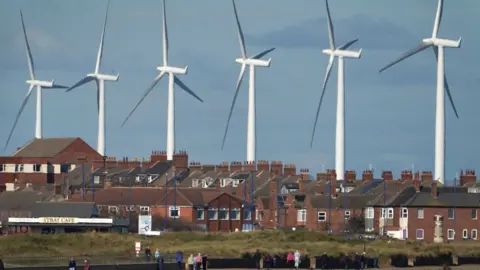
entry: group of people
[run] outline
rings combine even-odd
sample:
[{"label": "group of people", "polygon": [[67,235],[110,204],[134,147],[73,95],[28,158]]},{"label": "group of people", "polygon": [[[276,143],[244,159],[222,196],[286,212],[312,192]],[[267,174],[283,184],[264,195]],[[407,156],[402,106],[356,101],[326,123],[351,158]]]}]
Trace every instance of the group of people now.
[{"label": "group of people", "polygon": [[[175,255],[176,262],[178,266],[178,270],[185,270],[185,266],[188,266],[188,270],[207,270],[207,255],[199,253],[195,256],[191,253],[187,260],[186,264],[184,264],[184,257],[183,252],[177,251]],[[159,249],[157,248],[154,254],[154,260],[158,265],[158,270],[164,270],[164,260],[160,253]],[[150,247],[145,248],[145,253],[146,261],[148,262],[152,261],[152,253]]]},{"label": "group of people", "polygon": [[[365,252],[361,253],[363,254],[356,253],[354,257],[352,258],[347,254],[343,257],[341,262],[345,268],[345,269],[349,269],[349,266],[353,266],[354,269],[361,270],[359,269],[363,270],[368,267],[367,266],[368,262],[367,261],[368,259]],[[321,269],[330,269],[330,265],[329,261],[330,259],[326,253],[325,253],[321,256],[320,261],[321,265]],[[378,257],[374,257],[373,260],[373,267],[375,268],[379,268],[378,261]]]},{"label": "group of people", "polygon": [[[68,266],[69,270],[76,270],[76,262],[74,258],[72,256],[69,261]],[[84,262],[84,270],[91,270],[89,261],[85,259]]]},{"label": "group of people", "polygon": [[[286,257],[286,261],[287,265],[291,268],[297,268],[297,270],[300,266],[301,260],[301,254],[299,250],[294,251],[296,252],[289,252]],[[277,257],[267,253],[263,258],[263,268],[269,269],[275,267],[277,264]],[[257,249],[253,256],[256,266],[257,270],[261,268],[261,264],[262,256],[259,250]]]}]

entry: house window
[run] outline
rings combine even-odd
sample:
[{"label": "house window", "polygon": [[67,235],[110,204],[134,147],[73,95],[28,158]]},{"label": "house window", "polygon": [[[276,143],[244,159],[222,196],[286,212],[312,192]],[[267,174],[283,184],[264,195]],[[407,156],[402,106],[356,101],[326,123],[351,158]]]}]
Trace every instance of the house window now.
[{"label": "house window", "polygon": [[140,206],[140,215],[150,215],[150,207],[148,206]]},{"label": "house window", "polygon": [[23,172],[24,170],[24,165],[22,164],[16,164],[15,167],[15,172]]},{"label": "house window", "polygon": [[420,219],[424,219],[424,209],[422,208],[418,208],[417,211],[417,218]]},{"label": "house window", "polygon": [[70,170],[71,165],[69,164],[61,164],[60,168],[60,172],[63,173],[68,173]]},{"label": "house window", "polygon": [[224,208],[220,208],[219,210],[219,214],[218,215],[220,220],[228,220],[228,209]]},{"label": "house window", "polygon": [[326,221],[326,212],[318,212],[318,221],[322,221],[320,222]]},{"label": "house window", "polygon": [[6,167],[5,164],[0,164],[0,172],[6,171]]},{"label": "house window", "polygon": [[388,208],[387,214],[387,218],[389,219],[393,219],[394,213],[393,208]]},{"label": "house window", "polygon": [[462,231],[462,236],[464,240],[467,239],[468,239],[468,231],[469,230],[465,229]]},{"label": "house window", "polygon": [[36,164],[34,165],[33,166],[33,171],[36,172],[40,172],[41,170],[41,164]]},{"label": "house window", "polygon": [[298,210],[297,211],[297,221],[300,222],[305,222],[306,220],[306,218],[307,214],[306,209],[300,209]]},{"label": "house window", "polygon": [[200,208],[197,208],[196,212],[197,214],[197,220],[204,220],[204,209]]},{"label": "house window", "polygon": [[476,220],[477,218],[477,209],[472,209],[472,219]]},{"label": "house window", "polygon": [[401,208],[401,218],[408,218],[408,208]]},{"label": "house window", "polygon": [[344,218],[346,219],[350,219],[351,214],[350,210],[345,210],[344,213]]},{"label": "house window", "polygon": [[[240,209],[236,208],[232,208],[230,212],[230,216],[231,220],[240,220]],[[257,211],[258,213],[258,210]]]},{"label": "house window", "polygon": [[448,219],[454,219],[455,217],[455,209],[453,208],[449,208],[448,211]]},{"label": "house window", "polygon": [[423,240],[424,238],[424,230],[422,229],[417,229],[416,232],[416,239],[419,240]]},{"label": "house window", "polygon": [[252,218],[252,210],[248,208],[244,208],[244,220],[251,220]]},{"label": "house window", "polygon": [[218,210],[215,208],[209,208],[208,211],[208,219],[211,220],[217,220],[218,218]]},{"label": "house window", "polygon": [[477,240],[477,230],[476,229],[472,229],[471,232],[471,239],[473,240]]},{"label": "house window", "polygon": [[448,229],[447,234],[448,241],[449,240],[454,240],[455,238],[455,231],[452,229]]},{"label": "house window", "polygon": [[174,218],[179,218],[180,216],[180,207],[176,206],[170,206],[169,209],[169,217]]},{"label": "house window", "polygon": [[365,212],[365,218],[368,219],[373,219],[374,217],[374,208],[372,207],[368,207]]}]

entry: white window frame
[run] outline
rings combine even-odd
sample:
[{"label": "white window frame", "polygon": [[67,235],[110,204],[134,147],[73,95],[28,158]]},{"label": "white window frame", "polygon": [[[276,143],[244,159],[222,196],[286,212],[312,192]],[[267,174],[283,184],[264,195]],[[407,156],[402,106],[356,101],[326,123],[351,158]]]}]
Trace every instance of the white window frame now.
[{"label": "white window frame", "polygon": [[[477,209],[472,209],[472,220],[477,220],[478,218],[478,213]],[[475,217],[473,217],[473,213],[475,213]]]},{"label": "white window frame", "polygon": [[[450,240],[454,240],[455,238],[455,230],[451,229],[448,229],[447,232],[447,239]],[[450,233],[454,234],[453,235],[451,238]]]},{"label": "white window frame", "polygon": [[[208,208],[207,213],[208,220],[218,220],[218,209],[216,208]],[[214,216],[211,218],[209,214],[210,212],[214,212]]]},{"label": "white window frame", "polygon": [[7,168],[6,164],[0,164],[0,172],[5,172],[6,170],[6,166]]},{"label": "white window frame", "polygon": [[424,219],[424,208],[417,208],[417,219]]},{"label": "white window frame", "polygon": [[468,239],[468,230],[467,229],[463,229],[462,232],[462,239]]},{"label": "white window frame", "polygon": [[[451,208],[448,208],[448,213],[447,211],[448,219],[455,219],[455,208]],[[453,215],[451,218],[450,213],[450,209],[452,210]]]},{"label": "white window frame", "polygon": [[[180,218],[180,211],[181,213],[180,208],[179,206],[169,206],[169,212],[168,214],[170,218],[172,218],[176,219]],[[177,215],[176,216],[172,215],[172,211],[177,211]]]},{"label": "white window frame", "polygon": [[365,211],[365,218],[368,219],[374,219],[374,208],[372,207],[367,207]]},{"label": "white window frame", "polygon": [[[196,211],[196,220],[204,220],[205,218],[205,209],[203,208],[197,208]],[[199,210],[200,212],[201,210],[202,214],[201,218],[198,217]]]},{"label": "white window frame", "polygon": [[375,228],[369,227],[365,229],[365,232],[372,232],[375,230],[373,229]]},{"label": "white window frame", "polygon": [[[241,213],[241,209],[239,208],[233,208],[229,210],[231,211],[229,212],[235,211],[237,214],[237,216],[235,217],[232,216],[230,212],[230,216],[231,220],[240,220]],[[257,212],[259,211],[257,210],[256,210]]]},{"label": "white window frame", "polygon": [[15,172],[24,172],[24,164],[15,164]]},{"label": "white window frame", "polygon": [[307,210],[305,209],[298,209],[297,212],[297,222],[306,222],[307,220]]},{"label": "white window frame", "polygon": [[[229,220],[229,209],[227,208],[219,208],[218,211],[218,219],[221,220]],[[220,212],[223,211],[225,212],[225,217],[220,217]]]},{"label": "white window frame", "polygon": [[477,236],[478,238],[477,233],[477,229],[472,229],[471,232],[472,240],[477,240]]},{"label": "white window frame", "polygon": [[408,220],[408,208],[404,207],[400,208],[400,217],[403,218],[407,218]]},{"label": "white window frame", "polygon": [[[416,240],[424,240],[424,229],[417,229],[416,232]],[[418,237],[418,233],[421,231],[422,236],[420,237]]]},{"label": "white window frame", "polygon": [[42,168],[42,165],[40,164],[34,164],[32,170],[34,172],[41,172]]},{"label": "white window frame", "polygon": [[346,219],[350,219],[351,215],[351,211],[349,210],[345,210],[344,213],[344,218]]},{"label": "white window frame", "polygon": [[[149,215],[151,214],[150,209],[150,207],[148,206],[141,206],[139,207],[140,211],[140,214],[143,215]],[[143,213],[147,212],[146,213],[146,214]]]},{"label": "white window frame", "polygon": [[[245,208],[243,209],[244,213],[244,217],[243,220],[248,220],[248,221],[252,220],[252,213],[251,209]],[[248,217],[247,215],[248,213]]]},{"label": "white window frame", "polygon": [[387,218],[389,219],[393,219],[394,217],[394,209],[392,208],[387,208]]},{"label": "white window frame", "polygon": [[[319,222],[325,222],[327,219],[327,213],[324,211],[320,211],[319,213],[318,211],[317,218]],[[323,221],[321,218],[323,215]]]}]

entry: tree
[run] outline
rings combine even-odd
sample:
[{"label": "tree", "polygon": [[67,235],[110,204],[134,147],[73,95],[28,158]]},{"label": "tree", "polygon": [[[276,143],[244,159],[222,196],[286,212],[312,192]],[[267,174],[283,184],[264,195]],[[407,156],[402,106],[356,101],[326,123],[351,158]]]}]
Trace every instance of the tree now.
[{"label": "tree", "polygon": [[345,225],[345,230],[350,231],[348,232],[356,234],[359,233],[364,233],[365,229],[365,220],[363,215],[354,215],[349,218]]}]

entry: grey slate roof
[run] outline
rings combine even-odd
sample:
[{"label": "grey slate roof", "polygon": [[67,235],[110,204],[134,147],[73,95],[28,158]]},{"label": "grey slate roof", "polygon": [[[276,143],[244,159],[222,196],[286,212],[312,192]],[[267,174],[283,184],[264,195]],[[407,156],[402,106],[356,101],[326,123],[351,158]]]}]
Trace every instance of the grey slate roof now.
[{"label": "grey slate roof", "polygon": [[11,156],[18,157],[44,158],[53,158],[62,151],[75,141],[78,138],[46,138],[42,139],[34,139],[28,143],[19,150]]},{"label": "grey slate roof", "polygon": [[406,206],[417,207],[447,207],[451,208],[455,207],[462,208],[480,208],[480,193],[467,193],[465,188],[456,188],[455,190],[451,187],[447,187],[443,188],[441,187],[437,188],[437,197],[432,196],[431,192],[431,188],[427,187],[423,187],[420,192],[414,194],[409,201],[405,203]]},{"label": "grey slate roof", "polygon": [[96,207],[94,202],[38,202],[33,206],[32,215],[34,217],[70,217],[85,218],[98,217],[98,211]]},{"label": "grey slate roof", "polygon": [[329,195],[322,195],[308,196],[307,199],[309,199],[311,204],[313,208],[323,209],[327,209],[330,207],[333,209],[339,209],[343,208],[350,209],[360,209],[364,208],[368,201],[374,198],[374,195],[352,195],[348,194],[340,194],[335,198],[333,198]]},{"label": "grey slate roof", "polygon": [[33,209],[33,207],[37,201],[42,201],[47,199],[53,195],[50,193],[44,193],[36,191],[24,190],[14,191],[4,192],[0,194],[0,210],[27,210],[29,211]]}]

